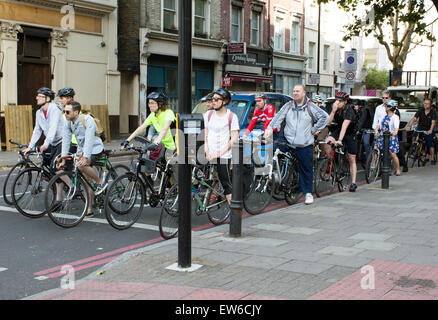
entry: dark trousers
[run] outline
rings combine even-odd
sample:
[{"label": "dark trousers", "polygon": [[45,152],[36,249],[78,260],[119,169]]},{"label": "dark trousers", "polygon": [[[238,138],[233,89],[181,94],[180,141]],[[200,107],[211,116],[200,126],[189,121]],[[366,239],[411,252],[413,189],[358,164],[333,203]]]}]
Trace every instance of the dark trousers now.
[{"label": "dark trousers", "polygon": [[305,193],[312,193],[313,187],[313,145],[308,145],[310,146],[299,148],[300,147],[295,148],[295,153],[298,161],[299,169],[299,191]]}]

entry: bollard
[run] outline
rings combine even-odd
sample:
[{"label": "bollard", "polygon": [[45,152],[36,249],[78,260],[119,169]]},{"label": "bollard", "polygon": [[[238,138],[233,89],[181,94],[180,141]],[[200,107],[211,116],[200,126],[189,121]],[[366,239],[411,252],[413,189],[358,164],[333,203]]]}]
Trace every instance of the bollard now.
[{"label": "bollard", "polygon": [[383,153],[382,174],[382,189],[387,189],[389,188],[389,184],[390,164],[390,157],[389,153],[390,137],[390,133],[386,130],[383,134]]},{"label": "bollard", "polygon": [[[242,221],[243,197],[243,141],[239,139],[237,144],[238,152],[238,157],[235,156],[235,151],[233,154],[233,160],[238,159],[237,161],[233,161],[233,170],[232,193],[232,198],[230,206],[231,211],[230,216],[230,230],[229,235],[232,237],[241,237]],[[234,150],[236,147],[234,145]]]}]

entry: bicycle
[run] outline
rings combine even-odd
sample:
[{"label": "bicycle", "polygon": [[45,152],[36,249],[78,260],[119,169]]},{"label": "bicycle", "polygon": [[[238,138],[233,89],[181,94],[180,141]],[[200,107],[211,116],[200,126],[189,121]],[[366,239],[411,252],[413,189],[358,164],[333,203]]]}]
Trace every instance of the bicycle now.
[{"label": "bicycle", "polygon": [[425,143],[424,137],[420,135],[423,134],[427,134],[427,131],[423,130],[416,130],[412,131],[415,132],[419,133],[418,137],[415,139],[413,136],[413,141],[411,145],[407,154],[406,162],[407,166],[413,168],[415,164],[416,161],[418,165],[418,167],[425,166],[428,160],[427,157],[427,149]]},{"label": "bicycle", "polygon": [[[111,226],[119,230],[123,230],[128,228],[134,224],[139,218],[148,197],[147,191],[149,191],[149,198],[148,202],[151,207],[157,207],[163,202],[167,192],[174,184],[173,166],[171,164],[174,160],[176,154],[165,162],[150,159],[147,153],[148,149],[152,142],[146,138],[138,136],[133,139],[143,144],[140,148],[132,145],[126,147],[125,150],[132,150],[138,153],[137,161],[133,162],[130,170],[113,181],[108,187],[106,191],[104,206],[106,218]],[[154,181],[151,177],[152,173],[159,181],[159,185],[158,190],[155,190]]]},{"label": "bicycle", "polygon": [[[230,209],[229,204],[222,187],[217,177],[216,167],[210,163],[204,166],[194,165],[192,171],[192,181],[191,185],[192,191],[192,200],[195,205],[194,213],[198,216],[206,213],[210,221],[215,225],[223,224],[230,217]],[[178,184],[174,184],[164,199],[160,215],[159,226],[160,235],[167,240],[176,236],[178,232],[179,215],[178,208],[178,200],[179,196],[178,189]]]},{"label": "bicycle", "polygon": [[370,149],[372,142],[372,138],[374,134],[374,130],[370,129],[363,129],[360,133],[360,137],[358,145],[357,160],[360,164],[361,164],[362,168],[366,170],[366,168],[368,157],[367,157],[365,152],[363,143],[364,141],[364,135],[366,134],[370,134],[370,139],[369,144],[370,142]]},{"label": "bicycle", "polygon": [[18,211],[25,216],[31,218],[38,218],[43,216],[47,213],[44,201],[44,192],[49,187],[48,182],[54,176],[47,162],[51,156],[51,153],[40,153],[37,148],[35,148],[29,152],[29,155],[36,155],[39,163],[39,166],[35,163],[21,171],[16,177],[13,183],[11,196],[12,198],[12,202]]},{"label": "bicycle", "polygon": [[[14,205],[14,203],[11,196],[12,192],[13,183],[16,177],[25,169],[32,167],[39,167],[36,163],[30,159],[29,155],[26,155],[20,150],[18,152],[19,157],[18,161],[9,171],[5,179],[3,186],[3,198],[6,204],[10,205]],[[17,146],[19,149],[23,149],[28,147],[28,145],[20,144],[20,143],[9,140],[10,143]]]},{"label": "bicycle", "polygon": [[339,192],[345,191],[351,182],[350,166],[347,155],[344,151],[345,149],[343,145],[336,145],[330,142],[319,142],[319,144],[329,144],[332,149],[329,155],[329,158],[325,158],[321,160],[314,175],[314,184],[317,197],[321,197],[326,191],[329,194],[333,193],[335,187],[337,184]]},{"label": "bicycle", "polygon": [[[73,170],[60,172],[50,179],[45,195],[45,205],[48,215],[54,223],[62,227],[67,228],[73,227],[79,224],[84,218],[87,212],[89,201],[91,201],[88,189],[89,188],[93,194],[93,205],[101,211],[104,209],[104,202],[105,192],[95,196],[96,189],[92,181],[90,182],[76,166],[79,159],[76,155],[69,154],[69,155],[57,158],[58,162],[64,159],[73,161]],[[127,166],[121,164],[113,166],[110,161],[109,158],[113,151],[105,151],[102,157],[98,159],[93,166],[96,168],[104,184],[108,184],[110,179],[115,180],[123,172],[129,170]],[[60,189],[61,195],[57,197],[58,190],[55,184],[61,184]],[[55,200],[61,198],[61,203]]]}]

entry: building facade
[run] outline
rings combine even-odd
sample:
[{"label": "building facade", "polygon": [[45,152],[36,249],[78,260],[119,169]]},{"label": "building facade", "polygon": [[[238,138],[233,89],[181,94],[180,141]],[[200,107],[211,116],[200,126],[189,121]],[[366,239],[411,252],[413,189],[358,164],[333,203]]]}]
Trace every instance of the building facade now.
[{"label": "building facade", "polygon": [[35,105],[36,90],[41,87],[48,87],[55,91],[65,87],[73,87],[76,92],[76,100],[86,105],[108,105],[110,117],[113,122],[120,112],[119,103],[120,74],[117,70],[117,0],[76,1],[72,8],[57,0],[23,0],[19,1],[0,1],[0,48],[2,60],[2,77],[0,77],[0,97],[1,105]]}]

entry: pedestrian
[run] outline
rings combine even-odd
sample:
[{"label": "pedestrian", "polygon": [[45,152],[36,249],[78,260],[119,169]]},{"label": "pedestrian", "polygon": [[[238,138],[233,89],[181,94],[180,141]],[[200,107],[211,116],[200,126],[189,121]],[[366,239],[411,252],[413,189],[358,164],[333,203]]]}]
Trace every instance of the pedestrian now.
[{"label": "pedestrian", "polygon": [[265,139],[271,136],[275,128],[279,129],[285,120],[284,132],[284,136],[289,146],[294,149],[298,160],[299,170],[299,191],[305,194],[305,204],[313,204],[313,198],[312,192],[313,188],[313,154],[315,137],[327,126],[329,118],[328,114],[323,110],[315,105],[311,100],[306,97],[306,87],[302,84],[298,84],[294,86],[293,95],[293,100],[285,104],[276,115],[265,131],[264,137]]},{"label": "pedestrian", "polygon": [[359,106],[359,110],[358,133],[362,133],[362,141],[366,156],[366,160],[367,159],[370,153],[370,149],[371,149],[370,145],[371,133],[369,132],[372,128],[373,121],[373,117],[371,109],[372,102],[366,102],[364,106],[363,104]]}]

